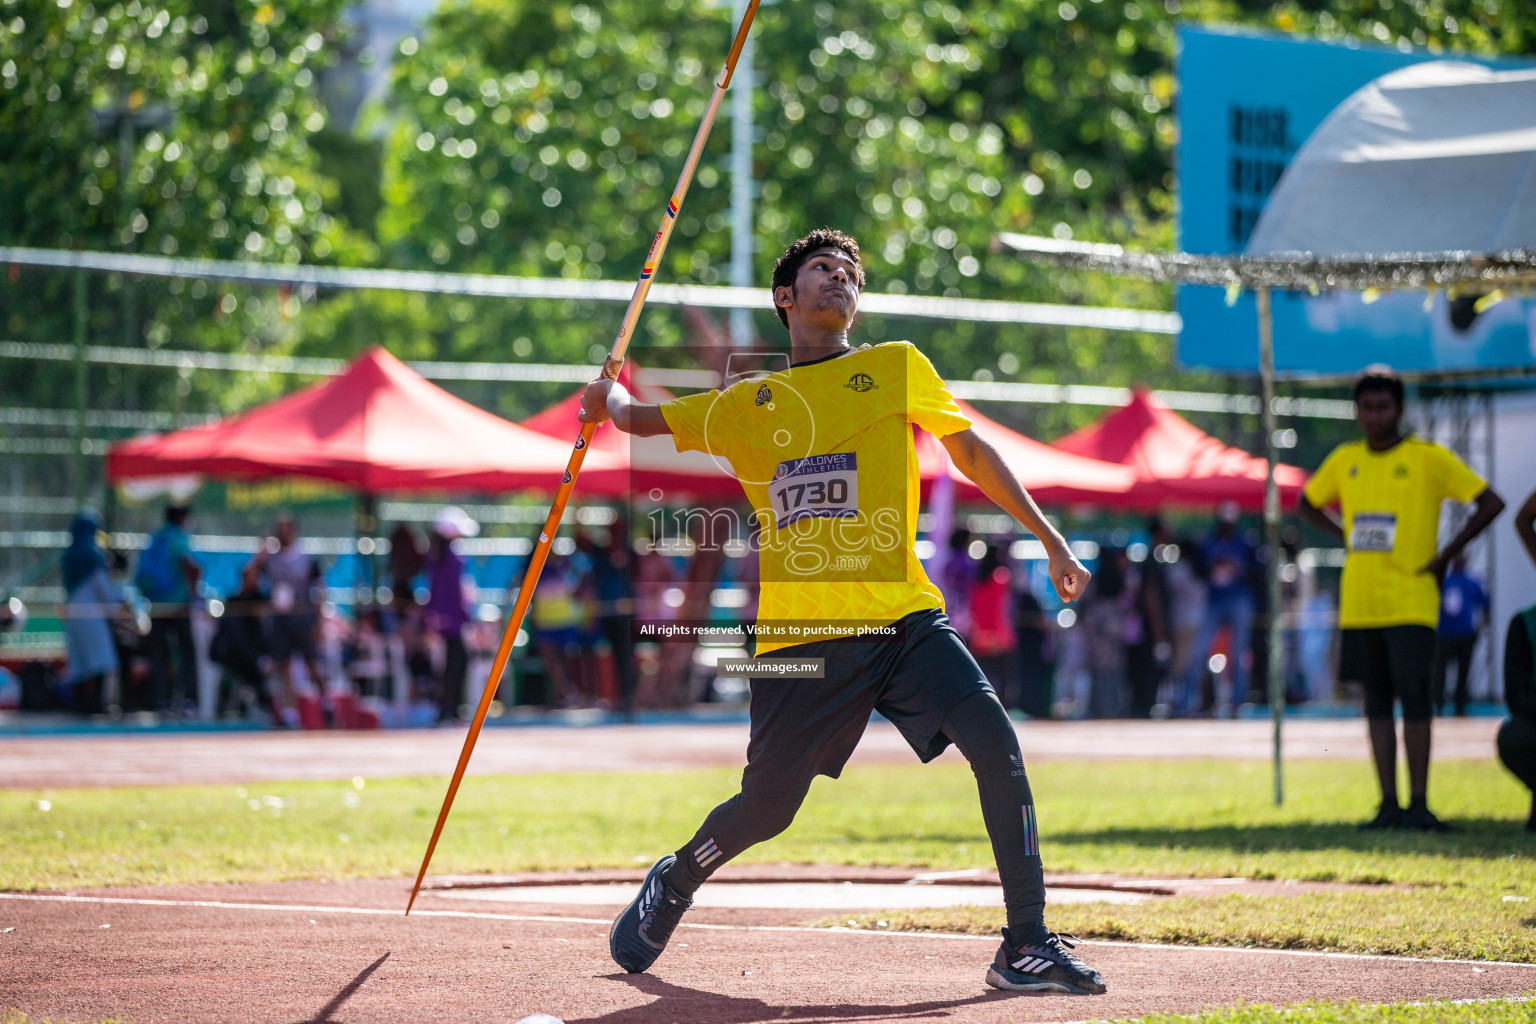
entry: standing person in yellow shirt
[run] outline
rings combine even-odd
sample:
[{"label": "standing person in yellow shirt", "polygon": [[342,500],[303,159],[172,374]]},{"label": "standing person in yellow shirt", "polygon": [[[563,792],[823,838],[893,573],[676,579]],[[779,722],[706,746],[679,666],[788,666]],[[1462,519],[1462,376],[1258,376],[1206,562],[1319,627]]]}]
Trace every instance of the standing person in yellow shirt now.
[{"label": "standing person in yellow shirt", "polygon": [[[1443,446],[1403,434],[1404,389],[1401,380],[1387,367],[1368,367],[1354,386],[1356,416],[1364,440],[1343,443],[1328,456],[1308,484],[1298,507],[1303,519],[1347,543],[1340,602],[1342,637],[1340,679],[1363,684],[1370,741],[1382,796],[1379,812],[1361,828],[1444,832],[1453,830],[1427,809],[1427,793],[1431,740],[1431,678],[1439,604],[1439,585],[1451,560],[1501,513],[1505,504],[1486,482]],[[1407,810],[1400,807],[1396,781],[1396,738],[1393,717],[1394,698],[1400,703],[1411,793]],[[1471,516],[1449,543],[1437,551],[1441,505],[1445,499],[1474,504]],[[1341,517],[1327,509],[1337,503]]]},{"label": "standing person in yellow shirt", "polygon": [[[713,809],[692,839],[658,861],[610,933],[610,954],[629,973],[645,971],[659,956],[698,888],[725,862],[788,828],[816,775],[837,778],[876,709],[899,729],[921,761],[931,761],[953,741],[972,766],[1005,895],[1008,925],[985,982],[1003,989],[1096,993],[1106,991],[1101,975],[1070,953],[1071,943],[1044,924],[1045,894],[1034,805],[1016,732],[991,686],[944,613],[943,594],[926,576],[915,552],[919,489],[912,424],[940,437],[956,466],[1045,544],[1051,579],[1064,602],[1080,597],[1090,577],[996,452],[976,434],[926,357],[908,342],[854,346],[848,336],[864,281],[858,243],[839,232],[822,229],[795,242],[775,264],[772,292],[777,314],[791,334],[790,368],[659,405],[639,405],[615,382],[600,379],[586,388],[581,417],[587,423],[611,418],[621,430],[638,435],[672,434],[677,450],[701,450],[730,465],[755,511],[761,582],[750,710],[750,739],[740,793]],[[788,679],[768,670],[809,663],[814,676]],[[866,631],[821,640],[836,627]]]}]

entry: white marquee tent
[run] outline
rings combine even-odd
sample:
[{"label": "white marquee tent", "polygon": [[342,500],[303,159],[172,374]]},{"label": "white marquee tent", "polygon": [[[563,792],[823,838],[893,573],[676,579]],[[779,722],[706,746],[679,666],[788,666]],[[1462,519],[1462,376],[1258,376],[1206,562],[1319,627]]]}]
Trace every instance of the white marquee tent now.
[{"label": "white marquee tent", "polygon": [[1380,77],[1355,92],[1305,141],[1271,194],[1245,250],[1249,256],[1305,251],[1319,257],[1367,253],[1494,252],[1536,248],[1536,70],[1496,71],[1466,62],[1439,61],[1415,65]]}]

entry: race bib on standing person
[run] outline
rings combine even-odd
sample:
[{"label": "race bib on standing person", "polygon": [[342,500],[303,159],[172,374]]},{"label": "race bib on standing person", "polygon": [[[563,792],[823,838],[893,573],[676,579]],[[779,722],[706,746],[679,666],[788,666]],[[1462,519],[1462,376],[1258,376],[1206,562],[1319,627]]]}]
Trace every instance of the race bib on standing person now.
[{"label": "race bib on standing person", "polygon": [[858,511],[858,477],[856,453],[832,453],[788,460],[779,464],[769,491],[774,500],[776,527],[782,529],[795,522],[807,518],[843,518],[856,516]]},{"label": "race bib on standing person", "polygon": [[1392,513],[1371,512],[1354,514],[1351,526],[1350,547],[1351,552],[1369,552],[1388,553],[1394,551],[1397,529],[1397,516]]}]

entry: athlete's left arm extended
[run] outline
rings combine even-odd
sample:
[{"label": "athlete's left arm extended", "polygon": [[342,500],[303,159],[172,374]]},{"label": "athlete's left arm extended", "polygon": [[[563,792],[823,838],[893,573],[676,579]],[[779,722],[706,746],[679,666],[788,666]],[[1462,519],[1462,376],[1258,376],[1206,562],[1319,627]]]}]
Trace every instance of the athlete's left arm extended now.
[{"label": "athlete's left arm extended", "polygon": [[1457,535],[1425,566],[1423,571],[1433,574],[1438,579],[1443,579],[1447,567],[1457,554],[1492,522],[1505,509],[1505,503],[1490,486],[1483,490],[1473,502],[1473,512]]},{"label": "athlete's left arm extended", "polygon": [[1050,575],[1060,597],[1065,601],[1075,600],[1082,594],[1091,576],[1071,552],[1064,538],[1045,517],[995,447],[975,433],[974,429],[968,428],[941,438],[956,468],[979,487],[986,496],[1020,522],[1044,544],[1048,554]]}]

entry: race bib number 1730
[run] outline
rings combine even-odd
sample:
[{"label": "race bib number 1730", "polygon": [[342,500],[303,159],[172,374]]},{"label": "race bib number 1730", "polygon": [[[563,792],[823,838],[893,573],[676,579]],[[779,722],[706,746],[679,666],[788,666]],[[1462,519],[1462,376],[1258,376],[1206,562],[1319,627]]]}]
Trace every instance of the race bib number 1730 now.
[{"label": "race bib number 1730", "polygon": [[816,517],[842,518],[856,516],[858,509],[858,478],[856,453],[830,453],[785,461],[778,466],[769,489],[774,509],[777,528],[781,529],[800,519]]},{"label": "race bib number 1730", "polygon": [[1395,547],[1396,515],[1392,513],[1358,513],[1353,517],[1351,525],[1350,550],[1358,552],[1365,551],[1390,553]]}]

